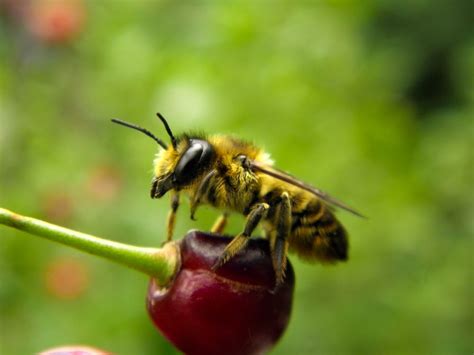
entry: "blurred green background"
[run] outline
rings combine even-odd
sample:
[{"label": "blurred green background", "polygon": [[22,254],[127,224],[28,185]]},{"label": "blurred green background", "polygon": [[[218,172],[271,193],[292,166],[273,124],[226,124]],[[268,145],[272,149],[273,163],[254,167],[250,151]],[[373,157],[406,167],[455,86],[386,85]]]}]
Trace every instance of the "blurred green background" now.
[{"label": "blurred green background", "polygon": [[[164,240],[168,199],[149,199],[152,161],[157,145],[146,137],[111,124],[108,119],[117,117],[140,124],[165,139],[163,128],[154,115],[158,110],[166,116],[175,132],[197,129],[212,133],[232,133],[266,147],[279,166],[361,210],[371,218],[363,220],[341,211],[338,215],[352,236],[349,263],[332,267],[306,264],[292,257],[297,277],[293,315],[287,332],[271,354],[468,354],[474,352],[472,272],[474,61],[473,10],[471,1],[308,1],[295,4],[288,1],[191,2],[186,5],[171,1],[1,0],[0,5],[0,206],[88,233],[138,245],[157,246]],[[84,343],[122,354],[178,354],[154,329],[144,309],[147,279],[136,272],[5,227],[0,228],[0,354],[31,354],[54,345]],[[208,229],[218,213],[206,206],[198,211],[198,222],[190,221],[186,202],[179,212],[176,236],[192,228]],[[234,234],[242,228],[243,217],[234,215],[228,231]]]}]

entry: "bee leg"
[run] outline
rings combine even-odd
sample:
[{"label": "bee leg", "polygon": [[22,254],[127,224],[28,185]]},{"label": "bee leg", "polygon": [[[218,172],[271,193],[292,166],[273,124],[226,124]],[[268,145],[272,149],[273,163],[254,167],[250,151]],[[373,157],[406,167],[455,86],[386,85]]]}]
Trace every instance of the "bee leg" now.
[{"label": "bee leg", "polygon": [[228,213],[226,212],[224,212],[216,221],[212,227],[211,230],[212,233],[221,234],[224,230],[227,224],[228,218]]},{"label": "bee leg", "polygon": [[175,225],[176,215],[177,210],[179,206],[179,193],[175,191],[172,191],[171,200],[171,209],[168,214],[167,221],[167,242],[171,241],[172,239],[173,234]]},{"label": "bee leg", "polygon": [[291,204],[289,196],[287,192],[283,192],[281,196],[281,200],[277,205],[277,209],[275,221],[276,221],[276,235],[271,249],[273,266],[275,271],[276,279],[276,288],[278,288],[283,282],[285,274],[287,260],[288,242],[288,236],[290,235],[291,227]]},{"label": "bee leg", "polygon": [[222,266],[234,256],[241,250],[245,247],[252,233],[259,223],[266,215],[269,208],[269,205],[265,203],[259,203],[254,206],[249,214],[248,214],[245,227],[243,232],[238,235],[228,244],[223,253],[214,265],[213,268],[214,270]]},{"label": "bee leg", "polygon": [[197,208],[200,204],[201,198],[207,194],[209,189],[211,180],[217,172],[216,170],[213,170],[207,174],[202,180],[196,192],[191,201],[190,214],[190,219],[195,220],[194,216]]}]

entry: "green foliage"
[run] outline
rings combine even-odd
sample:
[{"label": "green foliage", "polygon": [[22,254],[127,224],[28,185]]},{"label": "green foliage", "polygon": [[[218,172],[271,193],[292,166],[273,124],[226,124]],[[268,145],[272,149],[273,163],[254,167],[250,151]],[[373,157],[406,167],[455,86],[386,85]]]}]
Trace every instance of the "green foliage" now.
[{"label": "green foliage", "polygon": [[[92,1],[82,4],[86,18],[77,36],[59,43],[46,42],[29,30],[28,20],[0,3],[0,206],[92,234],[142,246],[158,246],[164,240],[168,200],[150,200],[151,164],[157,146],[152,140],[109,123],[114,116],[137,123],[166,138],[154,114],[159,111],[165,115],[176,133],[187,129],[231,133],[254,141],[270,151],[278,166],[327,191],[369,216],[365,221],[342,212],[338,213],[352,237],[349,263],[335,266],[307,265],[293,257],[297,279],[294,313],[288,331],[273,354],[466,354],[473,351],[472,261],[471,256],[473,224],[472,149],[474,102],[474,60],[472,22],[464,3],[416,1],[408,5],[395,2],[243,2],[206,2],[183,5],[167,1]],[[8,229],[0,228],[0,353],[9,354],[34,353],[54,345],[84,343],[122,354],[176,354],[149,322],[143,305],[148,281],[133,271]],[[178,214],[177,236],[192,228],[208,229],[217,213],[205,206],[197,212],[198,223],[188,219],[188,204],[184,202]],[[242,227],[242,217],[234,216],[228,232],[237,233]],[[67,294],[67,287],[77,286],[77,273],[83,275],[78,291]],[[64,258],[80,265],[79,270],[64,267]]]}]

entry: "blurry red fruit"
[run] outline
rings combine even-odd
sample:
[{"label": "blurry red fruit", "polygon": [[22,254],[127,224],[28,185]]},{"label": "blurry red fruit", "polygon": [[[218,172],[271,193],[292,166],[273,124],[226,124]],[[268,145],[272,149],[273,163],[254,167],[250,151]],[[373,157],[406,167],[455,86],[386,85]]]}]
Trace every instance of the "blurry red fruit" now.
[{"label": "blurry red fruit", "polygon": [[66,346],[53,348],[45,350],[39,353],[39,355],[112,355],[112,353],[102,350],[94,348],[88,346],[74,345],[69,345],[71,346]]},{"label": "blurry red fruit", "polygon": [[45,192],[41,201],[41,208],[43,213],[47,219],[52,221],[56,223],[67,224],[73,216],[74,212],[74,202],[72,197],[66,190],[59,187],[55,188]]},{"label": "blurry red fruit", "polygon": [[89,276],[88,271],[84,264],[76,260],[69,260],[64,258],[60,258],[50,262],[45,274],[45,281],[47,290],[55,297],[66,300],[76,298],[82,295],[87,288],[89,283]]},{"label": "blurry red fruit", "polygon": [[55,43],[62,43],[67,42],[75,38],[79,33],[82,30],[85,16],[85,10],[83,0],[30,0],[28,10],[25,15],[24,20],[28,28],[33,35],[44,42]]},{"label": "blurry red fruit", "polygon": [[16,20],[16,19],[20,19],[23,15],[24,12],[27,5],[27,2],[24,0],[0,0],[0,15],[10,17]]},{"label": "blurry red fruit", "polygon": [[107,165],[103,164],[105,165],[100,165],[91,170],[88,179],[86,189],[93,199],[100,201],[109,201],[115,198],[120,190],[122,186],[122,180],[121,175],[119,170],[112,166]]},{"label": "blurry red fruit", "polygon": [[229,238],[192,231],[180,242],[181,250],[182,266],[171,285],[166,289],[159,287],[153,279],[150,283],[147,301],[148,312],[157,327],[176,347],[187,355],[214,354],[238,355],[259,354],[266,352],[279,340],[287,326],[291,310],[294,285],[294,275],[292,267],[288,262],[285,281],[278,289],[274,289],[275,281],[268,241],[260,239],[251,239],[245,250],[214,272],[212,267],[230,240]]}]

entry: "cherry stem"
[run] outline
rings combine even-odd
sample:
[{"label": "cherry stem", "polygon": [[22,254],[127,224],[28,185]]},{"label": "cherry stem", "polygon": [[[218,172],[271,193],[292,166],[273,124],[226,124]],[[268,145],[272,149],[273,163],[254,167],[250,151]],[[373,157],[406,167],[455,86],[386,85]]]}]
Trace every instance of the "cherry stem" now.
[{"label": "cherry stem", "polygon": [[91,254],[99,256],[140,271],[156,279],[160,286],[166,286],[173,278],[180,266],[180,254],[179,249],[176,243],[172,242],[166,244],[161,248],[151,248],[134,246],[112,241],[83,233],[48,223],[44,221],[29,217],[20,215],[6,209],[0,208],[0,223],[52,241],[60,243]]}]

